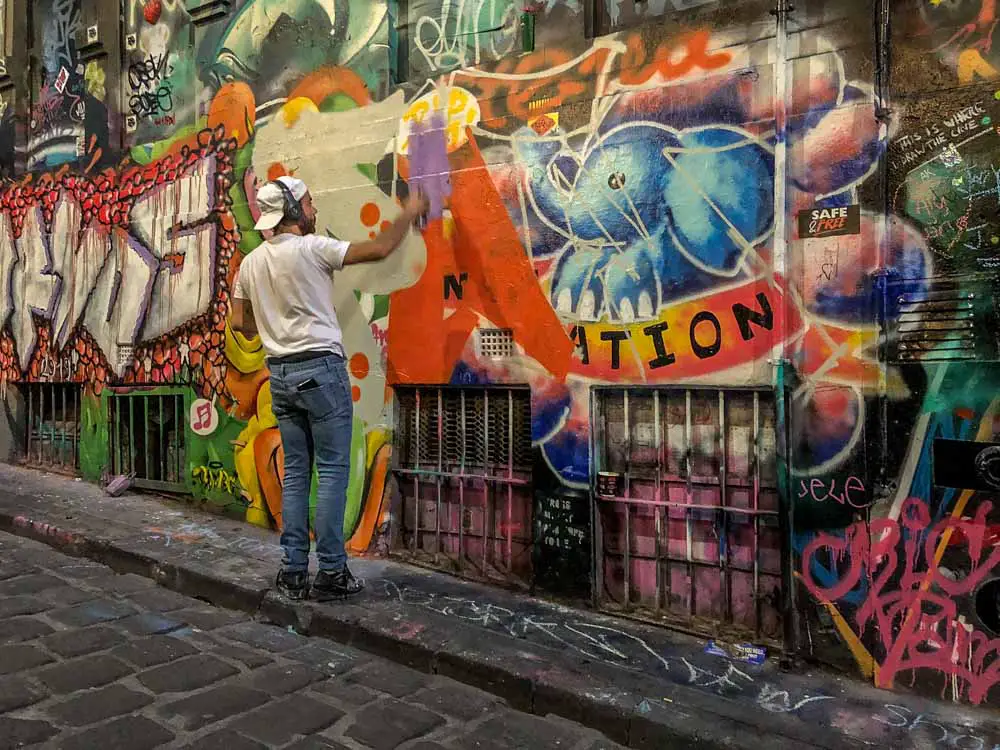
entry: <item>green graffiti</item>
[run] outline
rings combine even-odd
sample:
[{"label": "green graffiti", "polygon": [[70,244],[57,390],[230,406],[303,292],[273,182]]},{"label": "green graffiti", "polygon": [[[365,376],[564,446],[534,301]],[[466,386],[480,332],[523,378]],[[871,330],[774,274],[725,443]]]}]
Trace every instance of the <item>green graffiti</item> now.
[{"label": "green graffiti", "polygon": [[236,477],[228,472],[220,462],[214,462],[210,465],[194,467],[191,472],[192,480],[207,490],[224,492],[230,495],[236,494],[239,486]]},{"label": "green graffiti", "polygon": [[[366,446],[363,422],[356,415],[353,420],[352,439],[350,453],[351,461],[343,528],[345,539],[349,539],[356,529],[360,518],[365,499],[364,495],[366,482]],[[314,527],[317,498],[318,482],[318,474],[314,465],[310,490],[310,521]]]},{"label": "green graffiti", "polygon": [[109,437],[106,396],[100,398],[85,390],[81,403],[79,452],[80,468],[82,476],[89,481],[98,481],[109,463]]},{"label": "green graffiti", "polygon": [[[192,494],[201,499],[226,503],[230,502],[234,496],[243,494],[237,477],[233,446],[243,427],[243,423],[218,408],[219,424],[215,431],[207,437],[200,437],[187,430],[187,450],[186,463],[189,468],[188,475],[185,479]],[[220,478],[220,473],[230,478],[232,483]]]},{"label": "green graffiti", "polygon": [[234,217],[241,228],[241,234],[238,248],[244,254],[248,254],[264,240],[258,231],[252,229],[254,222],[248,203],[244,187],[244,180],[246,172],[252,162],[253,150],[251,146],[247,146],[235,152],[233,165],[234,171],[234,181],[229,193],[232,201],[231,209]]},{"label": "green graffiti", "polygon": [[351,469],[347,494],[347,502],[345,511],[344,526],[345,538],[349,538],[356,528],[364,503],[364,496],[366,480],[366,449],[364,424],[356,415],[353,420],[352,439],[350,454],[351,458],[350,465]]},{"label": "green graffiti", "polygon": [[220,84],[230,81],[265,80],[289,70],[313,70],[324,64],[347,64],[367,50],[372,39],[383,26],[387,13],[385,2],[373,2],[358,13],[333,0],[249,0],[235,16],[216,44],[209,73]]}]

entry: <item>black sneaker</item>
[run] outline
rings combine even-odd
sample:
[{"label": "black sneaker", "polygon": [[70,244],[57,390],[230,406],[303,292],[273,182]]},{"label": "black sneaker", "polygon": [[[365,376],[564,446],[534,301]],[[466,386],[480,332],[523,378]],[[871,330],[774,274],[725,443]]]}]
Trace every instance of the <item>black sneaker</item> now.
[{"label": "black sneaker", "polygon": [[298,572],[280,571],[277,576],[275,584],[279,592],[292,600],[302,600],[306,598],[308,591],[308,574],[305,572]]},{"label": "black sneaker", "polygon": [[344,599],[359,593],[365,588],[363,581],[356,579],[346,566],[338,572],[329,572],[321,571],[317,573],[312,585],[312,594],[314,599],[321,602],[326,601]]}]

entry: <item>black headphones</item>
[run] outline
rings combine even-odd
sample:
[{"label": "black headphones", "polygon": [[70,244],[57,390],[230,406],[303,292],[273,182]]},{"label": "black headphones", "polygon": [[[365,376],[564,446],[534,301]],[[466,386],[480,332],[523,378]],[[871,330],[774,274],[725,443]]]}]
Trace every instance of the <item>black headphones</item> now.
[{"label": "black headphones", "polygon": [[271,183],[275,185],[281,190],[284,199],[283,212],[285,217],[292,221],[297,221],[302,218],[303,213],[300,202],[294,196],[290,189],[281,180],[275,180]]}]

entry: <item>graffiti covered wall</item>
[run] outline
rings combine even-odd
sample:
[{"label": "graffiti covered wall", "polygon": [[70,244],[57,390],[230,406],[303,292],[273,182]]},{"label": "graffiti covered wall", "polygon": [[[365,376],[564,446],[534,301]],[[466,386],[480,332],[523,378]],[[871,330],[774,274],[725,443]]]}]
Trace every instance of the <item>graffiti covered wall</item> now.
[{"label": "graffiti covered wall", "polygon": [[[176,0],[130,0],[119,23],[124,65],[114,75],[87,39],[97,0],[50,0],[40,24],[34,105],[10,128],[26,169],[0,190],[0,371],[5,391],[26,416],[26,453],[66,425],[42,385],[80,383],[78,469],[90,479],[125,472],[266,526],[280,526],[283,457],[260,340],[247,340],[228,326],[229,294],[240,260],[265,238],[253,231],[257,182],[292,173],[309,183],[324,233],[354,241],[376,236],[414,186],[432,198],[430,221],[387,260],[338,274],[335,302],[344,331],[355,409],[346,528],[353,553],[387,552],[412,507],[435,505],[392,472],[395,394],[444,385],[464,394],[490,387],[528,386],[531,485],[567,493],[559,512],[595,502],[601,524],[572,538],[595,541],[597,602],[702,630],[733,629],[857,671],[880,686],[919,689],[965,701],[992,703],[998,635],[994,446],[997,345],[991,286],[1000,258],[999,75],[991,45],[997,18],[994,2],[913,2],[880,16],[877,2],[809,3],[777,24],[768,2],[595,2],[556,0],[532,4],[528,34],[523,2],[247,0],[218,15]],[[456,504],[455,551],[479,524],[482,559],[507,536],[506,578],[517,577],[510,540],[557,511],[525,507],[470,515],[461,486],[488,497],[500,474],[445,471],[439,454],[437,492]],[[485,332],[513,338],[503,357],[482,344]],[[599,472],[625,483],[594,500]],[[622,411],[606,407],[608,388],[622,392]],[[614,466],[613,435],[627,448]]]},{"label": "graffiti covered wall", "polygon": [[998,619],[994,457],[991,445],[996,442],[996,324],[993,307],[997,247],[995,162],[998,146],[998,75],[990,43],[998,19],[994,2],[926,3],[893,6],[890,80],[893,129],[886,150],[882,201],[875,199],[911,249],[911,281],[887,268],[875,281],[883,348],[870,351],[881,359],[876,401],[866,404],[863,468],[875,491],[853,510],[858,493],[833,492],[833,482],[801,482],[795,512],[804,523],[794,538],[797,575],[804,584],[807,599],[819,605],[801,624],[818,653],[850,655],[849,662],[880,687],[913,688],[950,700],[996,704]]}]

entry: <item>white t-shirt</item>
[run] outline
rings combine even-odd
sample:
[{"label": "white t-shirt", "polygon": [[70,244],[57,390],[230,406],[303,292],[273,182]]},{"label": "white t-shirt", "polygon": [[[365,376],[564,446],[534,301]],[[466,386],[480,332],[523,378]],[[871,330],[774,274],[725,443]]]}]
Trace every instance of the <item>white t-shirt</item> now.
[{"label": "white t-shirt", "polygon": [[307,235],[281,234],[260,245],[242,260],[233,292],[233,297],[250,301],[265,353],[271,357],[280,357],[309,350],[330,350],[343,355],[342,333],[333,303],[334,282],[333,273],[341,268],[350,243],[314,234]]}]

